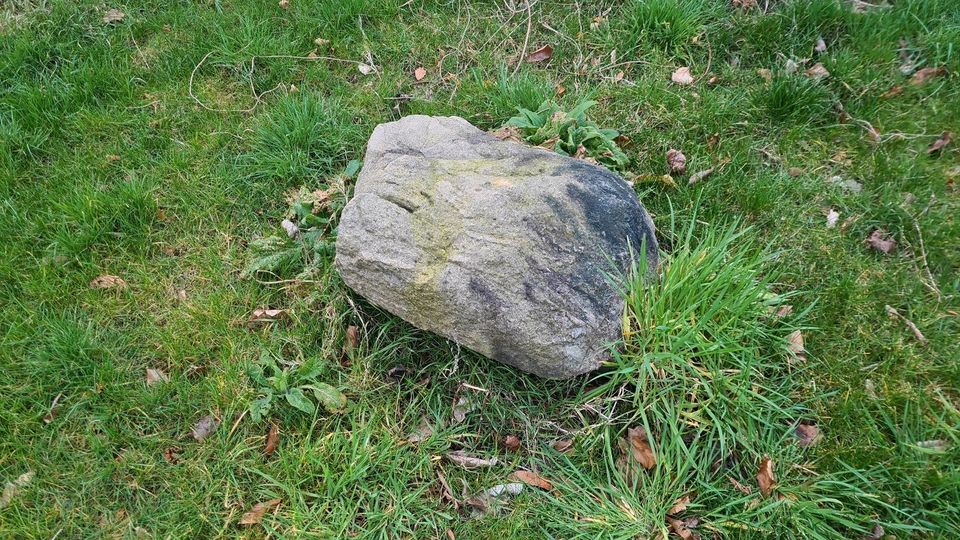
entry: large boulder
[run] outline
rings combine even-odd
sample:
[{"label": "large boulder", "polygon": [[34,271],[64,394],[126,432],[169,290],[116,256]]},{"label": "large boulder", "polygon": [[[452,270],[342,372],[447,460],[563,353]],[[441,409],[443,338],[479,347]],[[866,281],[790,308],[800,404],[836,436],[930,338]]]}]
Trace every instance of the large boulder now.
[{"label": "large boulder", "polygon": [[657,268],[657,246],[652,223],[630,186],[619,176],[603,168],[538,148],[499,140],[458,117],[416,116],[378,126],[371,136],[354,195],[342,213],[336,248],[336,266],[347,285],[375,304],[419,327],[440,334],[488,357],[543,377],[565,378],[593,370],[610,355],[611,346],[621,335],[624,301],[615,281],[628,270],[631,250],[638,254],[643,244],[651,268]]}]

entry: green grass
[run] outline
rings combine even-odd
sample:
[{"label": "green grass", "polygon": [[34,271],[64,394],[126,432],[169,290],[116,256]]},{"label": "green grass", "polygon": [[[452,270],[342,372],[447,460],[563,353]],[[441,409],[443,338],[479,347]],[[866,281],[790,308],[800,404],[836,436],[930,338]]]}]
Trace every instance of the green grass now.
[{"label": "green grass", "polygon": [[[287,10],[272,0],[105,3],[19,0],[0,5],[0,458],[0,484],[35,472],[0,512],[0,538],[175,537],[444,538],[448,528],[459,538],[652,538],[667,531],[666,511],[684,494],[693,499],[680,518],[696,518],[702,538],[862,538],[879,525],[898,538],[950,538],[960,527],[960,320],[960,232],[956,143],[931,156],[924,151],[944,130],[960,134],[960,9],[950,0],[904,0],[859,14],[837,0],[770,2],[767,9],[738,10],[721,0],[533,3],[529,40],[525,3],[291,0]],[[534,110],[548,98],[566,109],[591,99],[590,120],[626,135],[627,172],[642,179],[665,174],[667,149],[682,148],[692,172],[725,162],[694,188],[639,181],[636,192],[654,217],[663,254],[662,279],[626,283],[628,332],[615,359],[595,373],[565,382],[540,380],[487,360],[375,309],[344,287],[324,249],[291,257],[272,274],[244,275],[265,237],[279,233],[293,194],[332,188],[337,201],[325,215],[334,222],[353,181],[340,175],[377,124],[409,114],[457,114],[484,128],[497,128],[522,108]],[[320,367],[315,379],[347,394],[344,414],[304,413],[281,403],[271,413],[282,434],[272,457],[262,453],[269,423],[252,421],[248,409],[260,388],[247,374],[264,351],[290,366],[308,360]],[[517,468],[535,470],[555,483],[552,493],[527,488],[495,514],[473,520],[442,497],[441,472],[458,500],[503,482]],[[618,473],[618,439],[639,424],[650,434],[658,464],[635,480]],[[901,71],[900,38],[913,67],[945,67],[948,74],[917,87]],[[468,472],[441,458],[451,448],[500,460],[491,468]],[[764,455],[773,459],[777,480],[773,497],[761,497],[755,476]],[[282,503],[254,528],[236,523],[253,504],[277,497]],[[877,227],[895,236],[899,249],[886,257],[862,242]],[[526,40],[528,51],[549,43],[555,50],[550,63],[514,65]],[[792,433],[799,422],[817,424],[824,439],[814,447],[799,448]],[[279,323],[250,326],[248,316],[260,306],[290,310]],[[189,431],[206,414],[223,422],[207,440],[197,443]],[[914,322],[930,342],[922,346],[904,324],[885,315],[887,304]],[[122,276],[127,289],[91,289],[88,283],[102,273]],[[786,337],[799,328],[805,337],[806,361],[791,358]],[[363,76],[352,63],[295,58],[315,54],[376,65],[377,72]],[[673,85],[669,73],[685,64],[698,80],[691,88]],[[453,421],[454,406],[462,396],[482,403],[461,422]],[[434,433],[415,445],[405,440],[427,418]],[[162,368],[171,381],[147,387],[145,368]],[[832,74],[819,82],[801,72],[818,61]],[[111,6],[126,12],[125,21],[107,26],[101,16]],[[828,181],[834,175],[863,184],[855,194]],[[345,352],[349,326],[358,326],[359,343]],[[838,227],[826,228],[826,208],[840,212]],[[505,449],[507,434],[523,441],[518,452]],[[792,304],[792,315],[773,318],[771,309]],[[550,446],[557,440],[573,441],[566,454]],[[429,73],[417,84],[411,73],[420,65]],[[784,66],[810,58],[794,75]],[[730,478],[753,488],[750,495],[736,489]],[[881,134],[872,142],[865,121]],[[896,84],[901,95],[881,97]],[[55,416],[44,419],[58,395]]]}]

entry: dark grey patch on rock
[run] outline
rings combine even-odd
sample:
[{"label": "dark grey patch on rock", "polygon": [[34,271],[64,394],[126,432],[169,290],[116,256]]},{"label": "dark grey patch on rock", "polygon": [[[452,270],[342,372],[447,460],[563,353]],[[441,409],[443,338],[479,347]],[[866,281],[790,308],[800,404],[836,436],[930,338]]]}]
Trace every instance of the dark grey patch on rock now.
[{"label": "dark grey patch on rock", "polygon": [[544,377],[561,378],[588,372],[609,356],[610,346],[620,338],[623,300],[610,278],[629,271],[629,247],[637,248],[646,239],[648,264],[655,269],[658,252],[652,224],[633,192],[619,176],[599,167],[541,149],[498,140],[455,117],[411,116],[376,128],[370,140],[354,196],[343,211],[338,231],[336,266],[347,284],[369,300],[421,328],[433,331],[491,358]]}]

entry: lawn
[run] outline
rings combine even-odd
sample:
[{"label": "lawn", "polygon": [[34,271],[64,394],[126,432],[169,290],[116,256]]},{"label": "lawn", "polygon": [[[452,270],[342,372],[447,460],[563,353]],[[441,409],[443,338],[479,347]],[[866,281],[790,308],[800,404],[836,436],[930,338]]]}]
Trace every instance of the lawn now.
[{"label": "lawn", "polygon": [[[515,538],[951,538],[960,530],[960,152],[944,132],[960,133],[960,7],[955,0],[786,1],[642,0],[579,2],[376,0],[146,0],[121,4],[58,0],[8,0],[0,4],[0,320],[0,537],[9,538]],[[409,114],[458,115],[489,131],[550,99],[566,111],[590,99],[589,121],[620,132],[617,142],[628,159],[622,171],[654,218],[663,259],[658,280],[628,280],[623,342],[610,362],[597,372],[562,382],[539,379],[493,362],[399,320],[350,292],[332,266],[336,217],[352,190],[354,167],[374,126]],[[280,225],[316,189],[328,195],[311,249],[286,239]],[[551,483],[493,497],[485,494],[520,469]],[[684,153],[687,171],[667,178],[670,149]],[[306,383],[325,391],[324,398],[282,395]],[[451,451],[496,463],[465,468]],[[694,80],[673,82],[672,75],[685,66]],[[714,173],[690,185],[689,176],[712,167]],[[267,386],[277,394],[267,410]]]}]

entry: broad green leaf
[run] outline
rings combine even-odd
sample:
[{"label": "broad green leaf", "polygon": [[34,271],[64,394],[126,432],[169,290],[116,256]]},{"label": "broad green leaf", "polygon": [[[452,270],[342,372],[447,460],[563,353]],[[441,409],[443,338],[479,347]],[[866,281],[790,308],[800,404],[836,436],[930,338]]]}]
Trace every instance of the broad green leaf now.
[{"label": "broad green leaf", "polygon": [[311,387],[318,401],[328,412],[338,414],[343,412],[347,403],[347,399],[345,395],[334,387],[324,383],[316,383]]},{"label": "broad green leaf", "polygon": [[316,409],[314,404],[306,396],[300,388],[291,388],[286,392],[285,396],[288,403],[292,406],[306,413],[310,414],[314,413]]},{"label": "broad green leaf", "polygon": [[355,159],[348,162],[343,174],[348,178],[353,178],[359,171],[362,165],[361,161]]},{"label": "broad green leaf", "polygon": [[268,391],[264,396],[254,400],[250,403],[249,408],[253,422],[259,422],[269,414],[272,404],[273,395],[271,391]]}]

